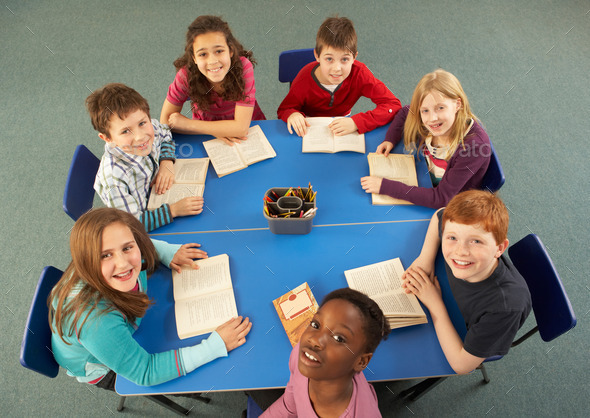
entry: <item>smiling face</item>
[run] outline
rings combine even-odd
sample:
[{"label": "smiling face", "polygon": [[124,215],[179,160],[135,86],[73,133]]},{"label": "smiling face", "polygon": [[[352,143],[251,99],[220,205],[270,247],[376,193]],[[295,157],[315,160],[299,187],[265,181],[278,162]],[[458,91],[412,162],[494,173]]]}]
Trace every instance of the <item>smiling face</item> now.
[{"label": "smiling face", "polygon": [[320,65],[315,74],[320,83],[330,85],[337,85],[342,83],[349,75],[351,71],[352,65],[356,57],[350,51],[337,49],[327,46],[323,47],[319,56],[317,54],[314,49],[314,54],[316,59]]},{"label": "smiling face", "polygon": [[231,60],[233,53],[228,46],[224,34],[220,32],[208,32],[195,37],[193,44],[194,57],[194,61],[200,71],[210,82],[215,87],[219,87],[231,67]]},{"label": "smiling face", "polygon": [[434,90],[425,96],[420,107],[420,113],[422,122],[433,136],[443,143],[437,145],[444,145],[444,143],[449,141],[449,135],[455,121],[456,114],[461,107],[461,99],[451,99]]},{"label": "smiling face", "polygon": [[116,290],[123,292],[129,292],[135,287],[141,268],[141,252],[129,227],[119,222],[115,222],[104,228],[102,235],[101,269],[103,277],[109,286]]},{"label": "smiling face", "polygon": [[444,226],[441,245],[443,256],[446,262],[450,267],[455,277],[472,283],[478,282],[487,279],[492,273],[498,265],[498,259],[506,249],[508,245],[508,239],[498,245],[492,233],[486,231],[478,225],[468,225],[447,221]]},{"label": "smiling face", "polygon": [[109,122],[109,134],[108,136],[103,133],[99,133],[99,137],[113,146],[117,146],[127,153],[138,156],[148,156],[151,152],[154,139],[154,130],[150,119],[147,113],[142,110],[135,110],[122,119],[115,114],[112,115]]},{"label": "smiling face", "polygon": [[343,299],[332,299],[324,304],[318,311],[302,335],[300,341],[298,368],[303,375],[311,379],[320,380],[348,379],[356,372],[363,370],[371,359],[371,354],[365,353],[366,343],[366,338],[363,328],[363,318],[361,313],[355,305]]}]

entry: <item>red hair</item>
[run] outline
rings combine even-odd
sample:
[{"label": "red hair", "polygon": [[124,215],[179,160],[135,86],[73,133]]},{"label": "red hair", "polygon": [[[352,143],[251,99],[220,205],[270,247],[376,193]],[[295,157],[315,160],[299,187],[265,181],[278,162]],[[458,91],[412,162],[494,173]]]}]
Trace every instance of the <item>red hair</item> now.
[{"label": "red hair", "polygon": [[460,193],[453,197],[444,210],[442,220],[443,230],[447,221],[468,225],[478,225],[487,232],[491,232],[494,237],[497,245],[499,245],[507,239],[507,234],[509,222],[509,216],[507,208],[500,198],[496,195],[487,191],[477,190],[468,190]]}]

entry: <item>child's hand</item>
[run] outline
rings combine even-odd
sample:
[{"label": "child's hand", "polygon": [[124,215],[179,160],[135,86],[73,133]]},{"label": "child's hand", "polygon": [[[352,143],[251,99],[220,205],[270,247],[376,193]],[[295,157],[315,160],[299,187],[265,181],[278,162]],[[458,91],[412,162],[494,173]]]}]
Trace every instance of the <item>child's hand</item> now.
[{"label": "child's hand", "polygon": [[156,177],[153,181],[151,185],[154,191],[158,194],[162,194],[170,189],[174,181],[175,176],[174,167],[174,163],[170,160],[164,160],[160,162],[160,167]]},{"label": "child's hand", "polygon": [[175,203],[170,205],[170,211],[173,218],[180,216],[197,215],[203,211],[204,199],[199,196],[189,196],[191,197],[186,197]]},{"label": "child's hand", "polygon": [[250,332],[252,325],[248,317],[242,320],[242,316],[231,319],[217,328],[216,331],[222,338],[226,346],[227,352],[228,352],[242,345],[246,342],[245,336]]},{"label": "child's hand", "polygon": [[419,267],[412,267],[407,269],[404,275],[405,279],[402,285],[402,287],[406,289],[406,293],[411,293],[418,297],[423,304],[431,311],[438,305],[443,304],[441,290],[437,278],[432,274],[429,275]]},{"label": "child's hand", "polygon": [[191,120],[178,112],[175,112],[169,115],[168,124],[171,130],[172,129],[177,129],[182,130],[186,124],[187,121]]},{"label": "child's hand", "polygon": [[233,147],[234,143],[240,143],[243,141],[247,140],[247,136],[245,137],[219,137],[217,138],[223,141],[227,144]]},{"label": "child's hand", "polygon": [[198,269],[199,267],[193,260],[197,258],[202,259],[208,257],[207,253],[197,248],[202,245],[195,243],[191,243],[187,244],[183,244],[180,248],[175,254],[171,262],[169,267],[181,274],[181,266],[188,266],[194,269]]},{"label": "child's hand", "polygon": [[358,131],[357,126],[353,119],[349,117],[339,118],[331,122],[328,126],[331,130],[334,135],[339,136],[350,134],[354,132]]},{"label": "child's hand", "polygon": [[293,134],[293,129],[298,136],[302,137],[307,133],[307,129],[310,125],[306,119],[304,115],[298,112],[293,112],[289,117],[287,121],[287,125],[289,133]]},{"label": "child's hand", "polygon": [[388,141],[384,141],[377,147],[376,152],[378,154],[383,154],[384,156],[388,156],[390,152],[393,148],[393,144]]},{"label": "child's hand", "polygon": [[383,178],[382,177],[372,176],[366,176],[361,178],[361,185],[363,189],[364,189],[366,193],[374,193],[379,194]]}]

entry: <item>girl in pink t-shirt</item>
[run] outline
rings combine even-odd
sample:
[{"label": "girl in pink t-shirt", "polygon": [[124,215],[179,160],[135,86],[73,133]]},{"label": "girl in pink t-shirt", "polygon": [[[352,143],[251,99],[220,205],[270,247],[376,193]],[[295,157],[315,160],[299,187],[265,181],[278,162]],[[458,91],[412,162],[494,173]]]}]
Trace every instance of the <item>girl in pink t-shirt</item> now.
[{"label": "girl in pink t-shirt", "polygon": [[[246,51],[238,40],[234,38],[227,23],[217,16],[199,16],[188,28],[184,54],[174,62],[177,72],[175,79],[169,87],[167,97],[163,105],[160,121],[169,125],[174,132],[189,134],[207,134],[223,139],[230,145],[245,139],[251,120],[262,120],[266,119],[256,101],[252,51]],[[192,109],[192,120],[180,113],[186,100],[190,100]]]},{"label": "girl in pink t-shirt", "polygon": [[341,418],[366,417],[381,417],[375,392],[373,388],[367,381],[363,373],[380,341],[389,334],[390,328],[379,306],[365,294],[349,288],[342,288],[331,292],[324,299],[320,307],[291,353],[289,364],[291,375],[283,396],[271,405],[261,417],[268,418],[337,416]]}]

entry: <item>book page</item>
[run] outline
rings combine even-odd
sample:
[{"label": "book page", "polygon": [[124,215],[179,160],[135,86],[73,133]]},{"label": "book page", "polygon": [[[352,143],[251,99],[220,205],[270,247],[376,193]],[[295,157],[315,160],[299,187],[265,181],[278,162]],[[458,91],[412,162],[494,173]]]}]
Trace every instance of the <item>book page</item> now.
[{"label": "book page", "polygon": [[[370,173],[371,176],[376,176],[398,181],[410,186],[418,186],[417,176],[416,172],[415,163],[413,155],[403,154],[395,154],[391,153],[386,157],[381,154],[369,153],[368,158]],[[372,196],[372,205],[406,205],[413,204],[408,201],[374,193]]]},{"label": "book page", "polygon": [[203,196],[204,192],[204,184],[180,184],[174,183],[168,191],[163,194],[159,195],[152,190],[148,203],[147,210],[154,210],[165,204],[173,204],[186,197],[197,196]]},{"label": "book page", "polygon": [[327,126],[313,125],[307,128],[307,132],[302,139],[302,153],[317,152],[322,152],[333,153],[333,135],[331,131]]},{"label": "book page", "polygon": [[406,294],[402,287],[402,281],[401,277],[404,271],[403,267],[399,258],[385,261],[345,271],[344,273],[349,287],[364,293],[375,300],[381,308],[386,316],[393,315],[397,316],[418,315],[425,315],[416,297],[411,294]]},{"label": "book page", "polygon": [[223,254],[195,261],[200,266],[197,270],[187,267],[183,267],[181,273],[172,270],[174,299],[177,301],[213,293],[218,291],[232,288],[232,284],[229,267],[229,258],[227,254]]},{"label": "book page", "polygon": [[218,176],[221,177],[239,170],[246,168],[248,166],[241,159],[236,146],[230,146],[220,139],[215,139],[203,142],[204,147]]},{"label": "book page", "polygon": [[189,159],[177,159],[174,164],[175,178],[174,183],[205,183],[207,171],[209,163],[209,158],[193,158]]},{"label": "book page", "polygon": [[211,332],[230,319],[238,316],[233,289],[232,288],[216,293],[175,302],[175,311],[178,336],[182,339]]},{"label": "book page", "polygon": [[347,151],[359,152],[365,154],[365,138],[364,134],[359,134],[358,132],[354,132],[346,135],[338,136],[334,135],[334,152]]},{"label": "book page", "polygon": [[235,145],[239,152],[243,161],[248,165],[250,165],[263,160],[276,157],[276,153],[265,135],[259,125],[256,125],[249,128],[248,139]]}]

